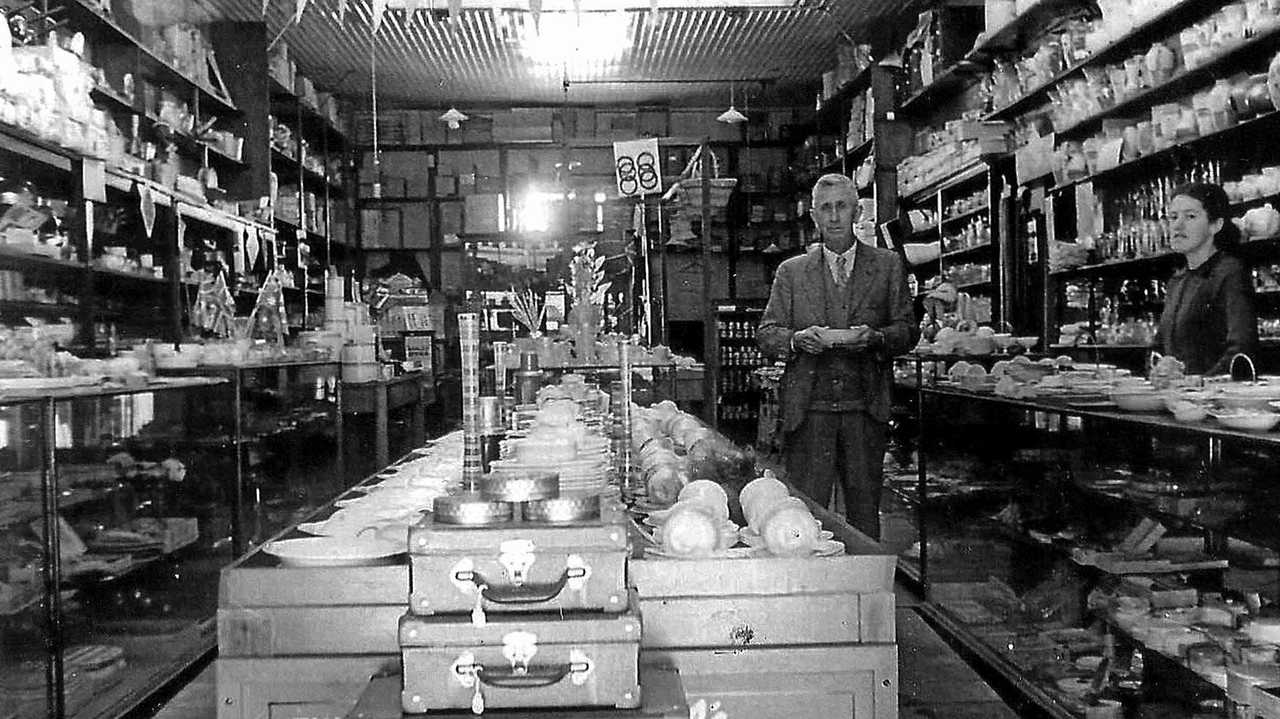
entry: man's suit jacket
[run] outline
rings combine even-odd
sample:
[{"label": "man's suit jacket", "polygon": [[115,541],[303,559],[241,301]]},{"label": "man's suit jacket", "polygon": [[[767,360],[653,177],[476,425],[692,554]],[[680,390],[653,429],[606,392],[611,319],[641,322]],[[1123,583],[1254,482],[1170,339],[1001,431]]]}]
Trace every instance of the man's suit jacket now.
[{"label": "man's suit jacket", "polygon": [[[779,267],[772,285],[770,297],[757,332],[757,343],[768,356],[787,360],[781,387],[783,431],[789,433],[799,427],[808,408],[820,356],[790,349],[793,333],[811,326],[827,326],[824,273],[830,272],[824,257],[822,244],[811,247],[804,255],[785,260]],[[868,414],[880,421],[889,420],[892,373],[892,358],[911,349],[914,316],[903,264],[897,253],[858,243],[851,279],[848,326],[864,324],[884,333],[884,344],[878,348],[865,350],[832,349],[828,352],[854,352],[854,371],[866,373],[865,386],[874,387],[874,396],[865,398]]]}]

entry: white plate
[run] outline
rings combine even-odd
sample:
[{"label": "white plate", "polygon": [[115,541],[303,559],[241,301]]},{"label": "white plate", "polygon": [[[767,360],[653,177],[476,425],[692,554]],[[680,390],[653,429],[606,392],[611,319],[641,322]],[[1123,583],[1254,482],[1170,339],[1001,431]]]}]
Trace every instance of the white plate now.
[{"label": "white plate", "polygon": [[384,541],[331,537],[313,537],[269,542],[262,548],[265,553],[278,557],[283,565],[289,567],[360,566],[373,564],[407,552],[407,546]]},{"label": "white plate", "polygon": [[[749,546],[756,547],[764,547],[764,540],[759,534],[752,530],[744,528],[740,532],[740,537],[741,541]],[[826,530],[819,531],[819,541],[824,543],[832,541],[834,536],[833,532]]]},{"label": "white plate", "polygon": [[6,378],[0,379],[0,391],[16,390],[57,389],[92,385],[97,384],[101,381],[102,377],[86,376],[75,376],[71,377],[28,377]]},{"label": "white plate", "polygon": [[739,559],[748,558],[754,555],[755,550],[748,547],[736,547],[723,550],[719,550],[706,554],[695,556],[685,556],[670,553],[658,547],[645,547],[645,557],[651,556],[667,559],[686,560],[709,559]]}]

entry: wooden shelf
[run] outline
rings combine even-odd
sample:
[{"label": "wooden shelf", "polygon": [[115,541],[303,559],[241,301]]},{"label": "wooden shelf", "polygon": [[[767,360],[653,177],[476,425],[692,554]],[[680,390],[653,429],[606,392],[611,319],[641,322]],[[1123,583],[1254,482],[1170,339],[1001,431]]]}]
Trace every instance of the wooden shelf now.
[{"label": "wooden shelf", "polygon": [[872,63],[858,72],[853,78],[836,90],[832,97],[822,100],[816,109],[812,120],[800,135],[812,134],[835,123],[838,129],[841,125],[840,111],[845,105],[846,101],[870,87],[871,74],[876,63]]},{"label": "wooden shelf", "polygon": [[960,284],[956,284],[957,291],[973,291],[994,289],[994,280],[983,280],[979,281]]},{"label": "wooden shelf", "polygon": [[309,136],[313,144],[315,137],[323,136],[337,145],[328,149],[345,149],[349,143],[347,134],[315,108],[303,102],[292,90],[279,83],[275,77],[269,77],[272,111],[278,121],[296,131],[301,127],[304,136]]},{"label": "wooden shelf", "polygon": [[74,316],[80,312],[80,307],[76,305],[61,303],[39,302],[24,300],[0,299],[0,313],[15,314],[27,314],[45,316]]},{"label": "wooden shelf", "polygon": [[[158,81],[163,85],[180,84],[198,91],[202,105],[207,102],[218,111],[229,113],[239,113],[238,109],[232,101],[207,84],[186,75],[138,39],[113,19],[99,13],[90,0],[67,0],[63,5],[69,12],[73,25],[78,27],[78,23],[92,24],[108,31],[117,39],[135,47],[138,53],[142,74]],[[231,68],[218,67],[221,72],[232,72]]]},{"label": "wooden shelf", "polygon": [[901,197],[901,202],[908,204],[914,204],[945,190],[964,184],[986,173],[988,169],[985,160],[978,158],[963,166],[951,174]]},{"label": "wooden shelf", "polygon": [[1152,40],[1167,34],[1166,27],[1173,22],[1190,20],[1193,16],[1204,16],[1216,10],[1221,5],[1213,3],[1205,3],[1201,0],[1180,0],[1176,4],[1121,36],[1037,86],[1029,90],[1016,100],[986,115],[983,120],[1006,120],[1015,117],[1023,111],[1035,105],[1046,96],[1048,91],[1067,78],[1079,73],[1086,67],[1107,62],[1112,59],[1129,54],[1136,48],[1149,46]]},{"label": "wooden shelf", "polygon": [[1082,266],[1075,268],[1050,272],[1050,276],[1062,278],[1098,276],[1112,274],[1121,274],[1127,271],[1144,270],[1156,268],[1171,262],[1177,257],[1177,253],[1168,253],[1152,256],[1110,261]]},{"label": "wooden shelf", "polygon": [[954,216],[942,219],[941,225],[944,230],[948,227],[958,224],[977,216],[988,212],[990,208],[986,205],[975,208]]},{"label": "wooden shelf", "polygon": [[74,260],[69,260],[31,253],[23,252],[18,246],[8,245],[0,245],[0,266],[27,269],[40,269],[63,272],[68,271],[82,271],[87,267],[84,263]]},{"label": "wooden shelf", "polygon": [[979,35],[974,47],[964,57],[970,61],[979,62],[994,54],[1023,49],[1027,44],[1027,34],[1062,16],[1066,11],[1082,8],[1081,0],[1039,0],[1001,26]]},{"label": "wooden shelf", "polygon": [[990,252],[994,246],[992,243],[988,242],[966,248],[942,253],[940,258],[944,261],[962,259],[968,257],[976,257]]},{"label": "wooden shelf", "polygon": [[909,97],[898,106],[898,113],[907,116],[919,114],[922,110],[933,107],[935,99],[955,92],[975,81],[982,68],[978,63],[968,59],[961,59],[941,72],[932,83],[924,87]]},{"label": "wooden shelf", "polygon": [[273,146],[271,150],[271,169],[279,175],[281,184],[293,184],[301,180],[304,190],[314,188],[318,186],[335,195],[342,196],[345,191],[341,183],[334,180],[303,166],[298,159],[290,156]]},{"label": "wooden shelf", "polygon": [[0,152],[6,152],[38,162],[58,171],[70,172],[72,168],[72,158],[76,155],[72,151],[64,149],[44,140],[25,130],[8,124],[0,123]]},{"label": "wooden shelf", "polygon": [[1195,69],[1181,71],[1162,84],[1146,89],[1094,114],[1087,117],[1056,133],[1056,140],[1082,139],[1100,126],[1103,120],[1132,114],[1136,112],[1149,109],[1155,105],[1184,97],[1190,91],[1211,83],[1222,73],[1237,70],[1248,56],[1255,53],[1264,54],[1273,50],[1280,44],[1280,26],[1268,30],[1218,54]]}]

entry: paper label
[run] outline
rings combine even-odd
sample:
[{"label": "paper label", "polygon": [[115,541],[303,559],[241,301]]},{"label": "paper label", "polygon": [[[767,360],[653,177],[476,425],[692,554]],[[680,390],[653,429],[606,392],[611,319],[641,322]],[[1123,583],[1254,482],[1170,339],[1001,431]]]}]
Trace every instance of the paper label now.
[{"label": "paper label", "polygon": [[615,178],[620,197],[639,197],[662,192],[662,184],[658,145],[656,138],[613,143],[615,162]]}]

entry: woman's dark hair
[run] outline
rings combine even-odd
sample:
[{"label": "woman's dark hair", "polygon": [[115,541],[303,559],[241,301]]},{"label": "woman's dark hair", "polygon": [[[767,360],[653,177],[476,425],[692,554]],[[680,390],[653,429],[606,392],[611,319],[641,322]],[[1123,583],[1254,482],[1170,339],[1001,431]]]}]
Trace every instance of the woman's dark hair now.
[{"label": "woman's dark hair", "polygon": [[1241,245],[1242,235],[1230,216],[1230,202],[1225,191],[1218,184],[1199,182],[1188,182],[1175,187],[1168,197],[1186,196],[1199,201],[1203,207],[1210,221],[1219,219],[1223,220],[1223,225],[1214,238],[1214,245],[1217,250],[1230,251]]}]

